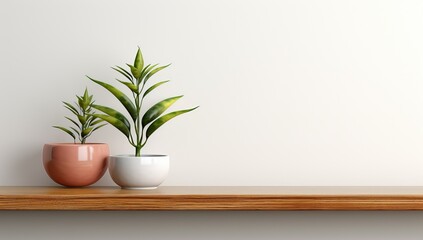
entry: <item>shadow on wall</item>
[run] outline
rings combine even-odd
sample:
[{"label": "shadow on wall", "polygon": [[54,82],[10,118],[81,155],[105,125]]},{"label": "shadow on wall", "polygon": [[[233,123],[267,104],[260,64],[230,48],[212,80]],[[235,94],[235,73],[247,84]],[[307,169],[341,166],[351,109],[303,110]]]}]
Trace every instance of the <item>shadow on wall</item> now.
[{"label": "shadow on wall", "polygon": [[422,224],[423,212],[359,212],[320,212],[306,211],[286,212],[282,211],[260,212],[238,212],[234,211],[212,212],[153,212],[149,211],[109,212],[98,211],[90,212],[71,211],[33,212],[0,212],[0,225],[1,239],[26,239],[30,236],[36,239],[60,239],[64,240],[83,239],[97,239],[108,240],[123,239],[127,240],[152,239],[199,239],[203,240],[226,239],[255,240],[278,239],[301,240],[308,239],[321,240],[353,240],[358,239],[409,240],[420,239],[423,233]]}]

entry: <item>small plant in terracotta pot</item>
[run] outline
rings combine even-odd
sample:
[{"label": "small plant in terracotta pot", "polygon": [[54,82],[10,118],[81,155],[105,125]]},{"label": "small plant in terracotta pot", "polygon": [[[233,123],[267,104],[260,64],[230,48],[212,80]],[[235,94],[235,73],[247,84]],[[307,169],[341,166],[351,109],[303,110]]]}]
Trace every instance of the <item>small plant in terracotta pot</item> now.
[{"label": "small plant in terracotta pot", "polygon": [[158,64],[144,64],[144,60],[140,49],[138,48],[133,65],[127,63],[128,70],[122,67],[117,66],[112,69],[116,70],[125,81],[116,79],[126,88],[130,91],[130,95],[127,95],[117,88],[107,83],[88,77],[92,81],[101,86],[109,92],[121,103],[128,113],[129,118],[119,111],[106,106],[98,105],[92,107],[104,113],[93,115],[109,123],[125,135],[130,145],[134,147],[134,154],[110,156],[109,161],[109,172],[114,182],[123,188],[132,189],[142,189],[155,188],[163,182],[168,174],[169,166],[169,155],[141,154],[141,149],[146,145],[152,134],[164,124],[169,121],[178,116],[192,111],[198,107],[171,112],[166,114],[164,112],[183,96],[176,96],[165,99],[155,104],[149,108],[142,114],[141,113],[145,106],[144,103],[146,96],[161,85],[170,81],[162,81],[152,84],[150,78],[157,73],[170,65],[159,66]]},{"label": "small plant in terracotta pot", "polygon": [[107,158],[109,154],[109,149],[107,144],[103,143],[87,143],[87,140],[94,131],[106,125],[103,120],[91,115],[95,113],[92,107],[93,103],[93,96],[89,94],[86,89],[82,96],[77,96],[77,102],[73,105],[67,102],[63,102],[65,107],[75,116],[75,120],[69,117],[65,117],[73,126],[67,128],[60,126],[52,126],[67,134],[73,138],[73,143],[55,143],[45,144],[43,150],[43,161],[44,167],[49,177],[57,183],[69,187],[81,187],[90,185],[98,181],[104,174],[107,168]]}]

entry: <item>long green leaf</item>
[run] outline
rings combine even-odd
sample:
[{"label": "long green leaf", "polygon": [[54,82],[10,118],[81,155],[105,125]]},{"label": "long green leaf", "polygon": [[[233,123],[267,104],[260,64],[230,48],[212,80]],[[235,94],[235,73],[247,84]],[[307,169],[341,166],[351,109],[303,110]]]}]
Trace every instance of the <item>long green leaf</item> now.
[{"label": "long green leaf", "polygon": [[153,68],[154,70],[154,66],[155,67],[159,64],[153,64],[155,65],[148,64],[143,70],[141,73],[141,77],[140,78],[141,80],[144,79],[144,78]]},{"label": "long green leaf", "polygon": [[158,117],[165,111],[174,103],[179,99],[183,96],[182,95],[180,96],[172,97],[161,101],[152,106],[144,115],[142,119],[142,126],[145,126],[151,122]]},{"label": "long green leaf", "polygon": [[128,127],[122,122],[118,119],[114,117],[108,115],[100,114],[94,114],[93,116],[97,117],[104,120],[112,125],[120,131],[127,137],[129,137],[130,133],[130,131]]},{"label": "long green leaf", "polygon": [[[90,111],[86,111],[86,115],[88,116],[87,119],[87,120],[86,126],[90,127],[92,124],[92,123],[96,118],[94,116],[90,116],[89,114],[94,114]],[[91,111],[91,107],[90,105],[90,109]]]},{"label": "long green leaf", "polygon": [[90,106],[90,105],[92,102],[93,95],[90,95],[87,88],[85,88],[84,94],[85,95],[81,96],[84,104],[83,109],[87,110]]},{"label": "long green leaf", "polygon": [[109,84],[93,79],[87,76],[89,79],[105,88],[106,89],[114,95],[122,104],[126,109],[131,116],[134,121],[136,120],[137,116],[137,112],[136,108],[133,103],[126,95],[116,88]]},{"label": "long green leaf", "polygon": [[115,79],[118,81],[128,87],[132,92],[136,93],[138,92],[138,88],[137,85],[132,84],[134,83],[129,82],[125,82],[118,79]]},{"label": "long green leaf", "polygon": [[76,134],[79,138],[80,133],[81,132],[76,129],[72,127],[70,127]]},{"label": "long green leaf", "polygon": [[77,115],[79,122],[80,120],[81,125],[84,125],[86,123],[87,119],[87,117],[86,116],[78,115]]},{"label": "long green leaf", "polygon": [[93,126],[99,123],[103,122],[103,120],[101,119],[94,121],[89,124],[92,126]]},{"label": "long green leaf", "polygon": [[77,115],[78,115],[80,114],[74,111],[74,110],[67,106],[63,106],[74,114]]},{"label": "long green leaf", "polygon": [[112,69],[118,72],[124,76],[130,81],[133,82],[133,78],[131,74],[124,69],[118,66],[115,67],[117,68],[112,67]]},{"label": "long green leaf", "polygon": [[120,69],[122,71],[131,78],[133,78],[130,72],[123,68],[124,67],[116,66],[116,68]]},{"label": "long green leaf", "polygon": [[70,103],[66,102],[63,101],[63,104],[64,102],[66,108],[70,110],[70,111],[76,115],[77,115],[79,114],[77,109],[72,105]]},{"label": "long green leaf", "polygon": [[80,130],[81,128],[81,127],[77,122],[72,119],[68,117],[64,117],[67,119],[77,126]]},{"label": "long green leaf", "polygon": [[108,115],[113,117],[119,120],[123,123],[124,123],[127,128],[130,129],[130,124],[126,117],[121,113],[118,111],[108,107],[99,105],[92,105],[92,107],[107,114]]},{"label": "long green leaf", "polygon": [[63,127],[59,126],[53,126],[53,127],[61,130],[67,133],[68,134],[75,140],[75,135],[69,130]]},{"label": "long green leaf", "polygon": [[84,99],[78,96],[76,96],[78,99],[78,104],[81,109],[82,109],[82,113],[83,112],[87,109],[89,102],[88,102]]},{"label": "long green leaf", "polygon": [[144,60],[142,54],[142,53],[139,47],[138,46],[138,50],[134,61],[134,67],[138,69],[142,70],[144,66]]},{"label": "long green leaf", "polygon": [[143,95],[143,98],[152,91],[159,86],[165,83],[169,82],[169,80],[165,80],[167,81],[162,81],[155,84],[147,89]]},{"label": "long green leaf", "polygon": [[103,124],[99,125],[92,130],[92,132],[93,132],[102,127],[108,125],[106,124]]},{"label": "long green leaf", "polygon": [[142,69],[138,69],[133,66],[129,64],[126,65],[129,66],[131,70],[132,75],[137,79],[139,79],[141,75]]},{"label": "long green leaf", "polygon": [[92,133],[90,132],[94,129],[92,128],[87,128],[85,129],[81,132],[81,136],[84,138],[86,136],[90,133]]},{"label": "long green leaf", "polygon": [[146,132],[146,137],[147,139],[159,128],[168,121],[179,115],[195,110],[198,106],[197,107],[189,109],[172,112],[165,115],[159,118],[152,123],[148,128]]},{"label": "long green leaf", "polygon": [[144,81],[147,82],[149,78],[150,78],[156,73],[166,68],[172,64],[170,64],[156,68],[147,74]]}]

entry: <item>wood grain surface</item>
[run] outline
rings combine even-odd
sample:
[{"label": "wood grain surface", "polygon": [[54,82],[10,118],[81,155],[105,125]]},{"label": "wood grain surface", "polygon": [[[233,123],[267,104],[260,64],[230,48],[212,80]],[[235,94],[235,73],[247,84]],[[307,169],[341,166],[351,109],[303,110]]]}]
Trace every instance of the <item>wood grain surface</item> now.
[{"label": "wood grain surface", "polygon": [[125,190],[115,187],[66,188],[60,187],[0,187],[0,210],[423,210],[423,187],[170,187],[164,186],[154,190]]}]

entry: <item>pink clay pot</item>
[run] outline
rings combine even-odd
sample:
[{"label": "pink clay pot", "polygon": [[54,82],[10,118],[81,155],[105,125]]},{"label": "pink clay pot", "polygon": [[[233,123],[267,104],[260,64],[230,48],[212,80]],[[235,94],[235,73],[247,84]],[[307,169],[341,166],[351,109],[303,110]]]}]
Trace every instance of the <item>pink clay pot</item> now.
[{"label": "pink clay pot", "polygon": [[69,187],[81,187],[93,184],[99,180],[104,174],[107,168],[107,161],[109,154],[109,149],[107,144],[101,143],[71,144],[61,143],[55,143],[51,144],[45,144],[43,150],[43,161],[44,167],[49,177],[57,183]]}]

